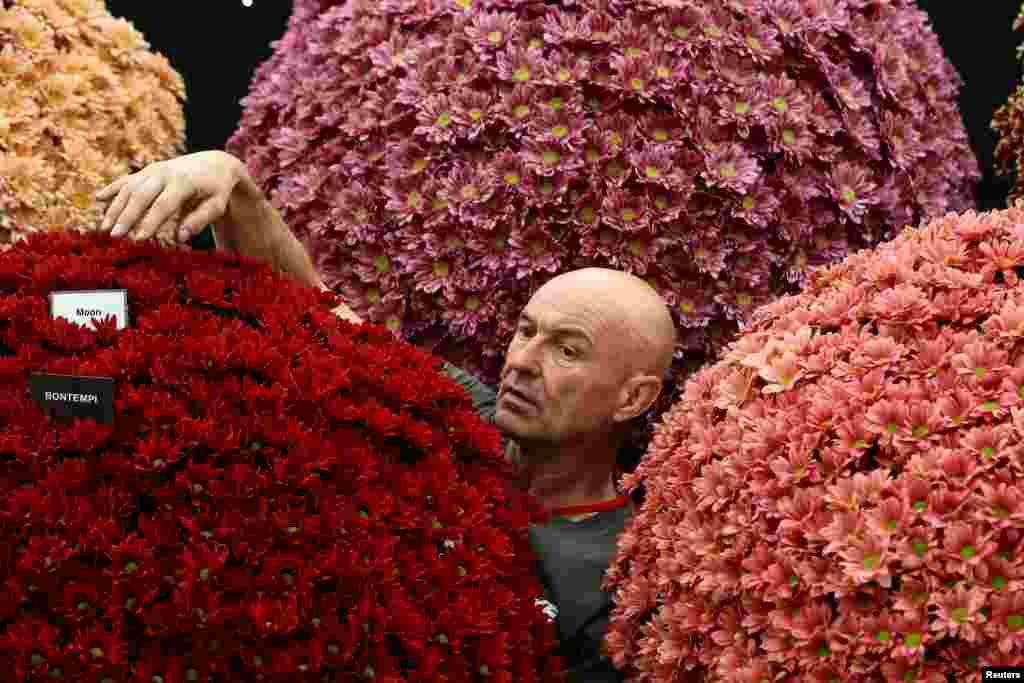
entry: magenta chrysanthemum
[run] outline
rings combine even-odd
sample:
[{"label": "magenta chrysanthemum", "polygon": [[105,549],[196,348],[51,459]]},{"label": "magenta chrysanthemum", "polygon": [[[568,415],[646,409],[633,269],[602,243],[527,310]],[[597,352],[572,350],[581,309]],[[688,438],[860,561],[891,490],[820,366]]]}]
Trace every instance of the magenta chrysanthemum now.
[{"label": "magenta chrysanthemum", "polygon": [[[824,3],[706,0],[668,2],[605,0],[528,3],[503,0],[352,0],[347,2],[298,0],[288,31],[270,61],[260,67],[229,149],[242,157],[292,228],[309,243],[328,284],[341,292],[373,286],[385,293],[377,303],[360,297],[349,302],[358,313],[378,322],[390,319],[410,340],[445,339],[435,350],[493,379],[508,338],[497,316],[506,306],[482,306],[467,325],[462,302],[481,291],[477,275],[486,276],[487,292],[504,291],[516,309],[552,274],[586,265],[612,265],[644,275],[674,307],[682,350],[694,364],[719,348],[756,306],[800,285],[811,267],[829,263],[930,217],[968,208],[977,170],[955,103],[959,81],[920,10],[909,0],[840,0]],[[440,275],[425,262],[426,239],[439,230],[463,235],[457,265]],[[387,277],[354,267],[368,251],[381,249],[394,261]],[[498,239],[509,239],[499,254],[493,246]]]},{"label": "magenta chrysanthemum", "polygon": [[[645,486],[645,502],[622,540],[606,584],[618,601],[606,643],[613,661],[636,682],[699,680],[709,683],[749,681],[909,681],[941,683],[978,677],[977,667],[1024,663],[1024,495],[1019,484],[1024,473],[1024,255],[1024,205],[1001,212],[951,214],[813,273],[803,294],[781,298],[757,311],[745,333],[725,348],[722,360],[691,377],[682,396],[657,427],[649,450],[625,486]],[[847,174],[845,187],[860,182]]]}]

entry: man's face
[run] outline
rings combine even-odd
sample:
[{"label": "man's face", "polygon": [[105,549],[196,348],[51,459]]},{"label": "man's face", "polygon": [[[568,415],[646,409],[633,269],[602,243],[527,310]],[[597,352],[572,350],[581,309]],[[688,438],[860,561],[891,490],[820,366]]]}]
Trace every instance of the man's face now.
[{"label": "man's face", "polygon": [[567,291],[563,288],[542,288],[528,304],[520,318],[516,334],[509,345],[499,387],[495,423],[505,434],[525,445],[532,443],[550,446],[577,442],[586,437],[606,434],[612,428],[625,376],[621,348],[622,336],[615,320],[603,311],[599,301],[583,292]]}]

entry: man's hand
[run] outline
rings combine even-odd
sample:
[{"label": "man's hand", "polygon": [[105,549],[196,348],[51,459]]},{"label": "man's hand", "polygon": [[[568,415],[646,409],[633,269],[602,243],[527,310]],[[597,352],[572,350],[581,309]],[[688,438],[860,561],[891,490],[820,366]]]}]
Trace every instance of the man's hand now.
[{"label": "man's hand", "polygon": [[[210,223],[214,225],[214,239],[219,248],[268,263],[279,271],[307,285],[325,289],[305,249],[284,223],[281,217],[251,178],[241,160],[225,152],[206,151],[152,164],[138,172],[115,181],[97,194],[97,200],[112,200],[100,228],[116,237],[129,236],[134,239],[145,240],[165,231],[173,231],[181,242],[188,241]],[[333,311],[340,317],[358,323],[363,320],[347,306],[342,304]]]},{"label": "man's hand", "polygon": [[185,242],[200,232],[205,226],[221,219],[227,210],[234,190],[247,174],[241,160],[227,153],[218,151],[205,151],[151,164],[136,173],[121,178],[101,190],[96,196],[101,202],[113,199],[105,214],[101,228],[116,237],[129,236],[134,239],[146,240],[163,231],[173,232],[181,242]]}]

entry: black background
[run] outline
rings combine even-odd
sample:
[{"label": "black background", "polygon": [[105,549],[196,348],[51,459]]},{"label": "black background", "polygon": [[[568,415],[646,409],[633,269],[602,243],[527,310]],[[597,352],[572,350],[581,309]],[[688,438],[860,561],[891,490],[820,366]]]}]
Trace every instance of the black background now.
[{"label": "black background", "polygon": [[[240,113],[240,99],[246,95],[255,67],[272,54],[271,42],[283,36],[291,9],[290,0],[253,0],[250,7],[243,6],[240,0],[207,0],[203,2],[158,2],[151,0],[108,0],[107,5],[112,14],[130,19],[158,52],[163,53],[186,79],[189,98],[186,108],[189,151],[221,149],[236,127]],[[928,12],[948,57],[966,80],[960,96],[961,111],[985,177],[978,187],[978,204],[983,210],[1003,206],[1009,187],[1008,181],[992,177],[992,152],[997,138],[989,126],[993,114],[1015,88],[1019,72],[1015,48],[1024,36],[1014,35],[1011,28],[1020,6],[1019,0],[918,0],[918,5]]]}]

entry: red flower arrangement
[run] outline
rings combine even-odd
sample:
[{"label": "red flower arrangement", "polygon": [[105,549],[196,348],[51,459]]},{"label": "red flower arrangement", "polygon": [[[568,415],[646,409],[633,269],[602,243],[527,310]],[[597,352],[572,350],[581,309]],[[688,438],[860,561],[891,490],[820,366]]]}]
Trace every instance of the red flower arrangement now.
[{"label": "red flower arrangement", "polygon": [[[535,602],[542,594],[525,533],[538,508],[509,487],[498,434],[480,421],[463,389],[435,370],[436,360],[374,325],[353,326],[330,313],[336,297],[286,281],[264,266],[221,254],[165,249],[156,244],[113,240],[104,234],[36,234],[0,255],[0,660],[5,680],[98,682],[275,681],[555,681],[555,630]],[[36,371],[114,377],[116,422],[56,422],[43,414],[26,391],[29,375]],[[130,292],[132,326],[119,332],[110,318],[91,329],[49,317],[46,297],[51,290],[125,288]]]},{"label": "red flower arrangement", "polygon": [[632,526],[625,533],[608,579],[617,603],[607,641],[615,662],[637,681],[675,681],[685,670],[707,682],[801,681],[859,683],[917,681],[940,683],[977,679],[979,666],[1024,665],[1024,331],[1024,207],[1000,212],[952,214],[814,273],[805,292],[760,308],[747,332],[728,347],[722,361],[699,372],[686,384],[684,397],[666,414],[643,461],[626,482],[630,489],[643,482],[647,496]]},{"label": "red flower arrangement", "polygon": [[685,360],[699,367],[756,307],[801,284],[807,270],[892,236],[891,230],[969,206],[978,171],[955,103],[959,81],[922,13],[911,0],[677,0],[605,0],[529,2],[514,0],[296,0],[290,25],[271,59],[259,68],[229,150],[241,156],[290,226],[308,243],[321,273],[355,311],[452,360],[494,381],[519,312],[535,288],[557,273],[588,265],[610,265],[646,277],[671,304],[680,330],[679,372]]}]

